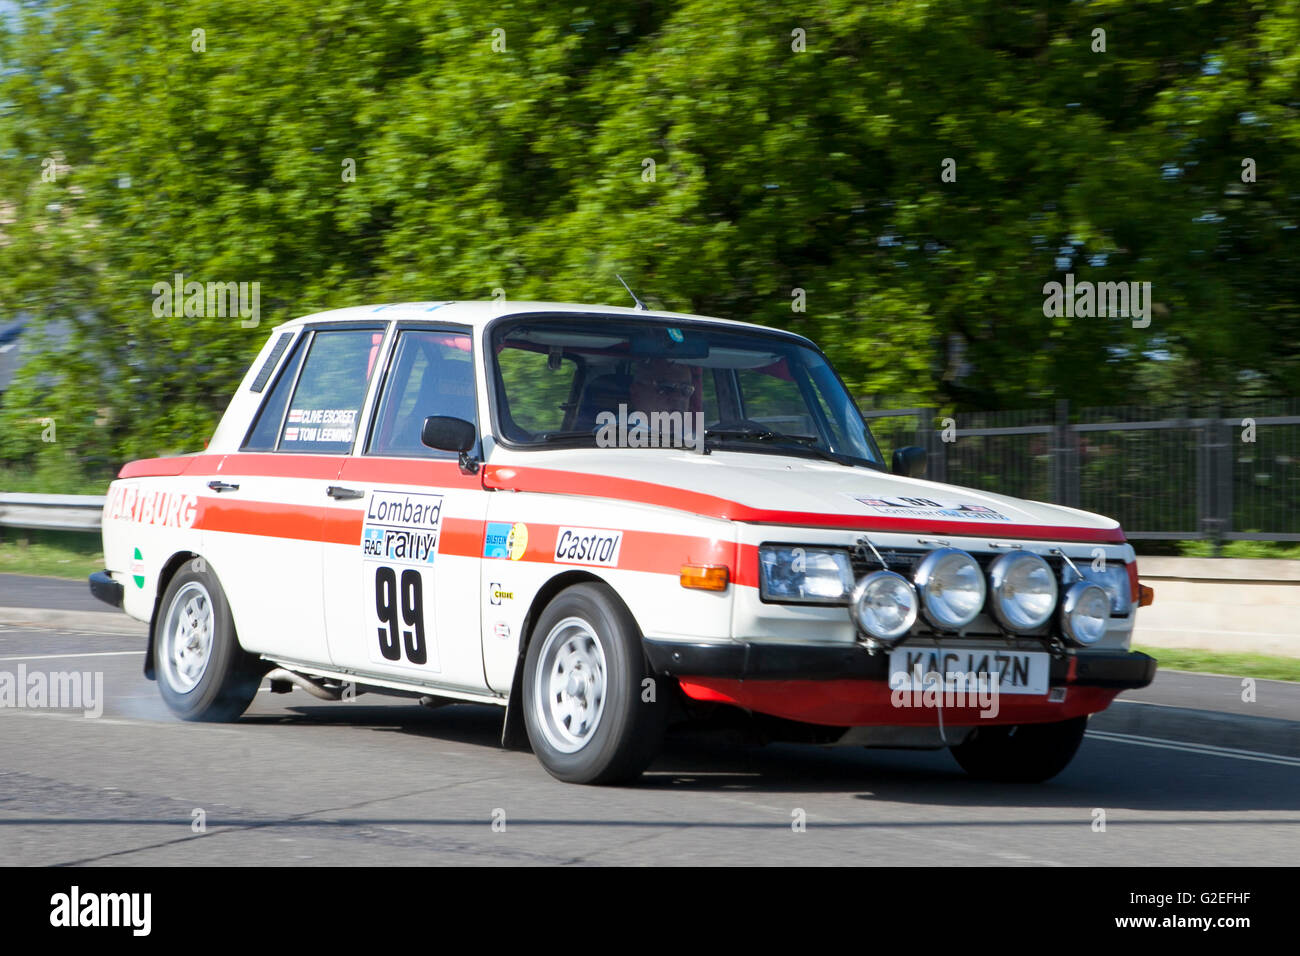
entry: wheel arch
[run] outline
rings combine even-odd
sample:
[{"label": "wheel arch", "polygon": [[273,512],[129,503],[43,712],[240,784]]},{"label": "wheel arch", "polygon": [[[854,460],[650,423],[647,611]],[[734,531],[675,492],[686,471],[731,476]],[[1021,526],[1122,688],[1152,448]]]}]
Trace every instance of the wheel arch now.
[{"label": "wheel arch", "polygon": [[584,570],[569,570],[556,575],[548,580],[535,594],[525,615],[520,631],[519,648],[507,701],[501,744],[508,749],[529,749],[521,704],[524,662],[536,623],[544,610],[557,595],[568,588],[581,583],[597,583],[606,585],[635,621],[635,615],[616,589],[609,582],[595,574]]},{"label": "wheel arch", "polygon": [[143,675],[150,680],[157,680],[154,664],[154,651],[156,630],[161,603],[172,578],[190,560],[203,557],[197,553],[185,550],[174,553],[165,561],[158,575],[150,621]]}]

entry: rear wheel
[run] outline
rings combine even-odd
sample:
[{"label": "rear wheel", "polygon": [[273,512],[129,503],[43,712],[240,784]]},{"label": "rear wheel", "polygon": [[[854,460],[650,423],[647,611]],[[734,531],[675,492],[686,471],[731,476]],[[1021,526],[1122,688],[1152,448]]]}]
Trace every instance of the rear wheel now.
[{"label": "rear wheel", "polygon": [[667,711],[653,683],[644,683],[651,677],[635,619],[607,585],[593,582],[572,586],[555,597],[538,619],[526,654],[523,687],[525,725],[534,752],[549,774],[567,782],[601,784],[622,782],[637,777],[656,756],[663,739]]},{"label": "rear wheel", "polygon": [[155,672],[164,701],[173,712],[184,719],[199,721],[229,721],[237,719],[254,699],[264,670],[259,661],[239,646],[228,604],[216,577],[200,558],[187,563],[172,578],[159,605],[154,644]]},{"label": "rear wheel", "polygon": [[1057,775],[1071,762],[1082,740],[1087,722],[1087,715],[1060,722],[978,727],[965,742],[950,749],[960,766],[974,777],[1000,782],[1033,783],[1045,781]]}]

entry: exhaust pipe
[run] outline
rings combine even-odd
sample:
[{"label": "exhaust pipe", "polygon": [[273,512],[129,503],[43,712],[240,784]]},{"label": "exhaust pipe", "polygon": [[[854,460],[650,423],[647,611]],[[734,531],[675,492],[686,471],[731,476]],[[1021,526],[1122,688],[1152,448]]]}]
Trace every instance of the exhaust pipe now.
[{"label": "exhaust pipe", "polygon": [[265,675],[266,679],[271,680],[273,692],[287,692],[285,691],[276,691],[275,686],[277,682],[291,684],[300,688],[317,698],[328,701],[338,701],[342,699],[343,688],[335,688],[327,687],[322,683],[283,668],[275,668]]}]

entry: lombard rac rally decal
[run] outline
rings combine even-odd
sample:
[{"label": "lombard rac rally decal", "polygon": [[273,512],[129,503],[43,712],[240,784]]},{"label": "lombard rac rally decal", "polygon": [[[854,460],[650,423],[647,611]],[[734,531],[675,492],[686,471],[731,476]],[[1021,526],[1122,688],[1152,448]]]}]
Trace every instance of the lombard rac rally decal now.
[{"label": "lombard rac rally decal", "polygon": [[946,518],[985,521],[1011,521],[1009,517],[986,506],[920,497],[876,497],[849,495],[857,502],[878,514],[895,517]]},{"label": "lombard rac rally decal", "polygon": [[364,559],[422,565],[433,565],[437,545],[442,503],[442,495],[376,490],[371,493],[363,518],[362,541]]},{"label": "lombard rac rally decal", "polygon": [[379,665],[417,668],[425,672],[440,670],[432,601],[425,602],[424,572],[431,572],[437,548],[443,500],[442,495],[375,489],[368,498],[362,525],[363,615],[368,624],[363,633],[371,661]]},{"label": "lombard rac rally decal", "polygon": [[558,529],[554,556],[554,561],[558,563],[583,564],[610,567],[618,567],[623,533],[619,531],[585,528],[563,527]]},{"label": "lombard rac rally decal", "polygon": [[528,527],[522,523],[487,522],[485,530],[483,556],[487,558],[507,558],[511,560],[520,560],[526,552],[528,543]]}]

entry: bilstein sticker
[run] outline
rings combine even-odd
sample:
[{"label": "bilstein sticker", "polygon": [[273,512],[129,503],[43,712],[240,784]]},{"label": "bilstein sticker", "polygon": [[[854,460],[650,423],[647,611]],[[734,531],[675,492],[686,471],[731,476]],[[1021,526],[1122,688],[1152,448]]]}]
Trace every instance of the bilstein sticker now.
[{"label": "bilstein sticker", "polygon": [[508,558],[512,560],[520,560],[526,551],[528,543],[528,527],[522,523],[487,522],[485,531],[483,557],[492,558]]},{"label": "bilstein sticker", "polygon": [[509,552],[507,545],[511,527],[508,523],[488,522],[485,529],[483,556],[487,558],[506,558]]},{"label": "bilstein sticker", "polygon": [[554,556],[554,560],[559,563],[584,564],[612,567],[618,567],[623,532],[601,529],[562,527],[558,532]]}]

